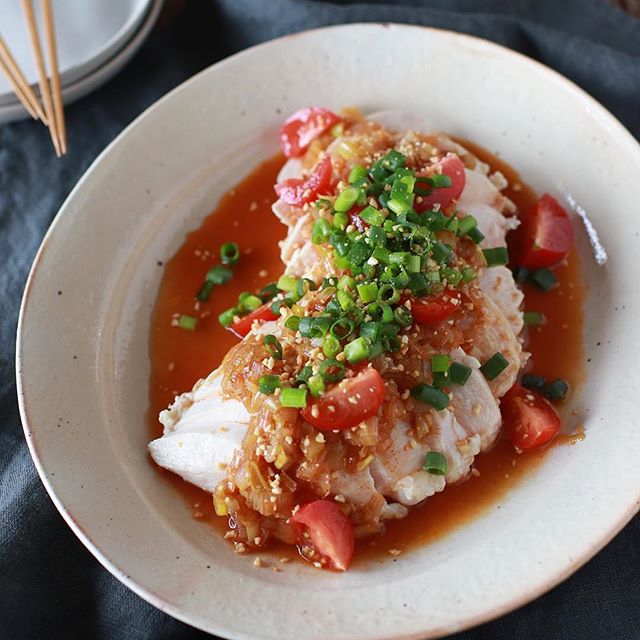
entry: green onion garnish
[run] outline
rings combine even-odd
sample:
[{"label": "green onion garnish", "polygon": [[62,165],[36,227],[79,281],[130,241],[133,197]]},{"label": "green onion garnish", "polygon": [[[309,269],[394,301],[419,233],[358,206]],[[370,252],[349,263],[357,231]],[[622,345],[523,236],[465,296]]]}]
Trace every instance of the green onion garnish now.
[{"label": "green onion garnish", "polygon": [[452,383],[462,386],[464,386],[468,380],[472,372],[471,368],[457,362],[452,362],[449,372],[449,376]]},{"label": "green onion garnish", "polygon": [[234,317],[239,314],[237,309],[234,307],[229,309],[228,309],[219,314],[218,319],[219,322],[222,326],[227,327],[234,323]]},{"label": "green onion garnish", "polygon": [[295,332],[297,332],[299,328],[301,319],[298,315],[290,315],[285,322],[285,327]]},{"label": "green onion garnish", "polygon": [[257,296],[252,294],[249,292],[244,292],[239,295],[238,302],[238,310],[242,313],[250,312],[255,310],[263,304],[262,299]]},{"label": "green onion garnish", "polygon": [[448,395],[439,389],[433,386],[421,383],[415,386],[411,390],[412,397],[421,402],[427,403],[438,410],[443,410],[449,405],[449,399]]},{"label": "green onion garnish", "polygon": [[361,301],[366,304],[372,302],[376,300],[378,295],[378,285],[374,282],[369,283],[365,283],[357,285],[357,289],[358,295]]},{"label": "green onion garnish", "polygon": [[196,295],[197,300],[204,302],[208,300],[215,284],[211,280],[206,280],[198,291]]},{"label": "green onion garnish", "polygon": [[517,283],[523,283],[528,279],[529,275],[529,270],[523,267],[517,267],[513,272],[514,278]]},{"label": "green onion garnish", "polygon": [[345,359],[351,364],[356,364],[368,358],[371,350],[369,341],[363,337],[359,337],[348,343],[344,348]]},{"label": "green onion garnish", "polygon": [[435,451],[429,451],[425,457],[423,468],[427,473],[444,476],[447,474],[448,468],[447,458],[442,453]]},{"label": "green onion garnish", "polygon": [[554,401],[561,400],[565,398],[569,390],[569,386],[567,382],[561,378],[557,378],[550,383],[545,386],[544,392],[548,399]]},{"label": "green onion garnish", "polygon": [[380,227],[384,222],[385,218],[383,213],[377,209],[371,206],[367,206],[366,208],[361,211],[358,215],[363,221],[372,226]]},{"label": "green onion garnish", "polygon": [[238,244],[231,242],[227,242],[222,245],[220,249],[220,255],[222,263],[228,265],[232,265],[237,263],[240,257],[240,252]]},{"label": "green onion garnish", "polygon": [[297,287],[297,279],[292,276],[286,274],[281,276],[277,282],[277,288],[283,291],[291,292],[295,291]]},{"label": "green onion garnish", "polygon": [[334,202],[334,209],[338,212],[346,212],[350,210],[357,201],[360,194],[360,189],[353,187],[346,187],[337,197]]},{"label": "green onion garnish", "polygon": [[264,339],[264,345],[272,358],[279,360],[283,360],[283,351],[281,343],[277,339],[273,334],[267,334]]},{"label": "green onion garnish", "polygon": [[302,368],[296,379],[296,384],[307,384],[313,373],[312,367],[307,365]]},{"label": "green onion garnish", "polygon": [[280,403],[282,407],[301,408],[305,408],[307,404],[306,397],[307,399],[307,390],[303,388],[297,388],[287,387],[282,389],[280,396]]},{"label": "green onion garnish", "polygon": [[530,311],[532,312],[524,312],[523,316],[524,324],[528,326],[539,326],[544,324],[545,318],[542,312]]},{"label": "green onion garnish", "polygon": [[472,281],[477,277],[477,273],[475,269],[471,267],[464,267],[461,272],[462,282],[468,283]]},{"label": "green onion garnish", "polygon": [[506,247],[497,247],[493,248],[484,249],[483,252],[488,267],[491,267],[505,265],[509,262],[508,252]]},{"label": "green onion garnish", "polygon": [[399,290],[395,289],[392,285],[388,284],[384,284],[379,288],[378,295],[378,301],[382,303],[386,303],[393,304],[399,301],[401,294]]},{"label": "green onion garnish", "polygon": [[314,223],[312,227],[312,232],[311,237],[313,244],[323,244],[328,240],[331,229],[331,225],[327,220],[323,218],[318,218]]},{"label": "green onion garnish", "polygon": [[276,283],[270,283],[261,289],[257,295],[260,297],[263,302],[267,302],[274,298],[278,294],[279,290],[278,289]]},{"label": "green onion garnish", "polygon": [[450,357],[445,354],[440,354],[431,356],[431,369],[433,373],[446,373],[449,369],[451,361]]},{"label": "green onion garnish", "polygon": [[430,185],[435,188],[443,188],[450,187],[452,183],[451,179],[448,175],[444,174],[439,174],[435,173],[430,176],[427,180]]},{"label": "green onion garnish", "polygon": [[467,215],[458,219],[458,226],[457,233],[461,236],[469,233],[473,229],[477,227],[477,221],[475,217],[471,215]]},{"label": "green onion garnish", "polygon": [[509,366],[509,363],[501,353],[497,352],[479,368],[488,380],[493,380]]},{"label": "green onion garnish", "polygon": [[436,241],[432,248],[432,257],[436,262],[444,264],[448,263],[451,257],[453,250],[451,246],[440,241]]},{"label": "green onion garnish", "polygon": [[556,284],[557,280],[553,272],[548,269],[543,268],[536,271],[530,276],[530,280],[535,284],[541,289],[546,292],[548,291]]},{"label": "green onion garnish", "polygon": [[467,236],[476,244],[480,244],[485,238],[484,234],[476,227],[471,229],[467,232]]},{"label": "green onion garnish", "polygon": [[329,331],[332,336],[339,340],[343,339],[350,335],[354,331],[355,327],[355,323],[349,318],[344,317],[335,321],[331,326]]},{"label": "green onion garnish", "polygon": [[394,309],[394,319],[400,326],[405,327],[413,325],[413,317],[410,311],[403,306],[399,306]]},{"label": "green onion garnish", "polygon": [[320,375],[314,375],[309,378],[308,383],[309,390],[314,397],[317,397],[323,393],[325,389],[324,381]]},{"label": "green onion garnish", "polygon": [[222,285],[229,281],[233,276],[233,272],[226,267],[220,265],[216,265],[208,271],[206,276],[206,280],[211,282],[216,285]]},{"label": "green onion garnish", "polygon": [[337,229],[344,230],[348,226],[349,222],[349,217],[346,212],[336,211],[334,215],[333,222],[333,227]]},{"label": "green onion garnish", "polygon": [[341,381],[345,375],[345,365],[334,359],[328,359],[323,361],[319,368],[320,374],[325,382],[332,383]]},{"label": "green onion garnish", "polygon": [[362,165],[356,164],[352,167],[348,177],[348,182],[351,184],[360,180],[367,177],[367,171]]},{"label": "green onion garnish", "polygon": [[546,381],[544,377],[536,375],[530,374],[524,374],[521,381],[522,385],[526,388],[536,391],[541,391],[545,385]]},{"label": "green onion garnish", "polygon": [[264,394],[269,395],[273,394],[277,388],[279,388],[281,383],[280,376],[276,375],[264,375],[259,378],[258,383],[259,391]]},{"label": "green onion garnish", "polygon": [[181,314],[178,319],[178,326],[181,328],[192,331],[196,329],[198,322],[197,318],[187,315]]},{"label": "green onion garnish", "polygon": [[331,334],[327,334],[324,338],[323,342],[322,347],[323,352],[327,357],[332,358],[337,355],[341,351],[341,346],[339,340]]}]

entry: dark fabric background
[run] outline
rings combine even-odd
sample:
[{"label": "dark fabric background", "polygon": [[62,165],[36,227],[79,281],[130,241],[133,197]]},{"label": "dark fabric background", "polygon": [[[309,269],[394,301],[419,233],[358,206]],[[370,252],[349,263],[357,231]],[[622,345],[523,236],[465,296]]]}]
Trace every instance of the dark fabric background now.
[{"label": "dark fabric background", "polygon": [[[598,98],[640,139],[640,22],[599,0],[416,0],[331,3],[306,0],[191,0],[172,27],[154,33],[137,57],[111,83],[67,109],[70,154],[62,160],[55,160],[46,129],[32,121],[0,126],[0,506],[0,639],[99,638],[108,640],[201,638],[206,636],[166,616],[129,591],[100,566],[66,526],[43,489],[27,451],[18,415],[14,375],[15,333],[19,304],[29,267],[47,227],[72,187],[105,145],[151,103],[191,75],[227,55],[247,46],[291,32],[334,23],[377,20],[423,24],[476,34],[518,50],[560,71]],[[531,604],[503,618],[453,637],[449,640],[493,640],[499,638],[530,640],[632,640],[640,635],[640,517],[631,522],[608,547],[563,584]]]}]

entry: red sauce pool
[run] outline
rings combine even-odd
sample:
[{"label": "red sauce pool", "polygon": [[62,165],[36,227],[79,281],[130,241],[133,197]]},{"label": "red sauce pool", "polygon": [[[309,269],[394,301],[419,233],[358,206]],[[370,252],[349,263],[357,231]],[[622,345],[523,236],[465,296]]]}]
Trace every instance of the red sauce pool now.
[{"label": "red sauce pool", "polygon": [[[278,155],[262,164],[223,197],[215,211],[205,219],[201,227],[188,235],[182,247],[166,265],[152,318],[150,341],[151,372],[150,383],[149,436],[156,439],[163,433],[157,415],[173,401],[174,396],[192,388],[195,381],[217,367],[228,350],[238,340],[218,324],[217,317],[220,312],[234,305],[241,291],[254,291],[277,279],[282,270],[277,242],[284,238],[286,229],[272,214],[270,207],[274,197],[273,185],[284,158]],[[359,542],[356,560],[387,557],[389,549],[407,550],[441,537],[493,505],[543,459],[545,450],[519,455],[508,442],[500,441],[490,452],[477,456],[475,464],[480,476],[447,489],[414,508],[406,519],[388,523],[384,535]],[[547,294],[525,284],[525,310],[544,312],[548,323],[530,332],[527,348],[533,354],[530,369],[541,376],[566,378],[575,393],[583,378],[583,355],[582,332],[584,291],[578,254],[574,250],[556,271],[560,285]],[[226,241],[236,241],[242,249],[241,261],[234,268],[234,278],[226,285],[215,289],[209,301],[194,309],[195,295],[208,269],[219,262],[219,247]],[[211,524],[222,533],[226,528],[226,519],[215,516],[210,495],[171,473],[158,468],[158,472],[185,500],[194,517]],[[522,211],[528,209],[537,197],[507,164],[470,142],[460,140],[462,144],[505,175],[511,186],[505,192]],[[198,316],[199,324],[197,331],[188,331],[171,325],[175,313]],[[565,432],[574,432],[580,425],[580,417],[569,412],[573,397],[570,393],[564,412]],[[278,545],[272,551],[290,556],[293,549]],[[567,437],[557,439],[556,444],[574,440]]]}]

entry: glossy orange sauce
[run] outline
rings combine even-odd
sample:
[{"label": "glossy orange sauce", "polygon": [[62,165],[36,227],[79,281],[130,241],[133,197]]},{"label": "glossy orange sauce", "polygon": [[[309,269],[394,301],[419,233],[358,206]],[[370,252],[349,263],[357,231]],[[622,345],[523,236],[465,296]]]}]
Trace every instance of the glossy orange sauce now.
[{"label": "glossy orange sauce", "polygon": [[[286,229],[271,212],[270,205],[274,199],[273,184],[284,159],[278,155],[262,164],[223,197],[215,211],[207,217],[200,228],[188,234],[182,247],[166,265],[152,319],[150,346],[151,365],[149,421],[150,437],[157,438],[163,433],[157,415],[172,402],[176,395],[192,388],[195,381],[217,367],[228,350],[238,340],[218,324],[217,317],[220,312],[234,305],[241,291],[255,291],[278,278],[282,271],[277,242],[284,238]],[[441,537],[496,503],[544,458],[545,450],[519,455],[507,441],[500,441],[491,451],[476,457],[475,466],[479,475],[428,499],[405,519],[388,523],[385,534],[358,542],[356,562],[389,559],[389,549],[406,550]],[[571,411],[572,399],[583,378],[582,310],[583,288],[578,254],[573,250],[565,263],[556,269],[559,286],[547,294],[525,284],[525,309],[545,313],[547,324],[529,332],[527,348],[533,355],[529,370],[549,378],[562,377],[569,382],[573,390],[564,404],[565,433],[574,432],[580,425],[580,417]],[[195,305],[195,295],[210,267],[219,263],[219,246],[229,241],[237,242],[241,248],[241,260],[234,268],[234,277],[228,284],[214,289],[209,301]],[[183,496],[194,517],[211,524],[220,531],[226,530],[226,519],[215,516],[210,495],[159,467],[157,472]],[[537,197],[507,164],[468,141],[460,141],[495,170],[501,170],[511,185],[504,193],[522,210],[528,209]],[[171,325],[175,314],[198,316],[200,326],[193,332]],[[272,553],[291,556],[294,551],[277,543]],[[566,442],[567,438],[558,438],[556,444]]]}]

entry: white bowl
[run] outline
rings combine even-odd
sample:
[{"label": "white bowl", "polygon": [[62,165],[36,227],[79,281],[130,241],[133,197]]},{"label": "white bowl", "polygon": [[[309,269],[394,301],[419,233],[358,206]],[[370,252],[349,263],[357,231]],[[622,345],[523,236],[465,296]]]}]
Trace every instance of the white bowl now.
[{"label": "white bowl", "polygon": [[[630,134],[594,100],[561,76],[522,56],[479,39],[443,31],[406,26],[369,24],[334,27],[291,36],[245,51],[202,72],[150,108],[101,155],[70,195],[43,242],[26,288],[18,334],[17,364],[20,406],[27,439],[41,477],[58,508],[81,540],[114,575],[151,603],[179,619],[216,634],[236,639],[343,639],[424,638],[452,632],[513,609],[552,587],[596,553],[637,512],[640,489],[640,410],[636,399],[640,348],[635,332],[640,306],[637,283],[637,177],[640,173],[640,148]],[[156,263],[171,256],[225,190],[276,149],[276,128],[286,114],[309,103],[335,108],[355,104],[366,110],[397,107],[425,114],[443,130],[474,140],[508,160],[534,188],[572,196],[589,215],[610,258],[606,265],[597,265],[584,232],[579,238],[588,290],[585,325],[587,376],[579,409],[585,417],[586,439],[575,447],[554,447],[535,471],[494,508],[442,539],[390,562],[374,563],[339,576],[295,563],[280,574],[253,568],[251,559],[233,554],[222,539],[191,518],[184,502],[159,477],[147,458],[148,337],[150,313],[162,271]]]}]

